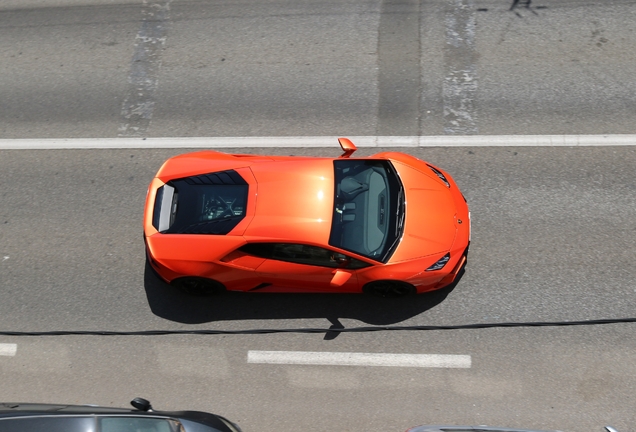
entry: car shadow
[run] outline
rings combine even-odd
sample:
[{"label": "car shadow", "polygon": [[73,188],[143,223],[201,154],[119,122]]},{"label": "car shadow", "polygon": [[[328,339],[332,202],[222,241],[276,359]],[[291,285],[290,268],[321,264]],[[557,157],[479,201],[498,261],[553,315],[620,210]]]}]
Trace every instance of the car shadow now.
[{"label": "car shadow", "polygon": [[324,318],[331,322],[333,329],[342,328],[339,319],[355,319],[371,325],[389,325],[401,322],[428,310],[442,302],[452,291],[463,274],[463,270],[458,276],[454,284],[446,288],[428,293],[400,298],[383,298],[362,294],[304,294],[250,293],[230,292],[215,296],[197,297],[185,294],[167,284],[158,277],[147,262],[144,274],[144,286],[151,311],[157,316],[170,321],[188,324],[197,324],[222,321],[247,320],[276,320],[310,318]]}]

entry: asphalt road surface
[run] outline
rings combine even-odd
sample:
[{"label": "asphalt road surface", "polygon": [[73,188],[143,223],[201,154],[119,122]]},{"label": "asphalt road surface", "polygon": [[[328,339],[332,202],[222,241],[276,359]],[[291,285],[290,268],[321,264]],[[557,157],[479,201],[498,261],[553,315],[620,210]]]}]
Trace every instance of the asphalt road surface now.
[{"label": "asphalt road surface", "polygon": [[636,14],[633,0],[427,0],[264,0],[210,1],[4,0],[0,5],[1,94],[0,131],[1,138],[48,138],[137,136],[422,135],[459,134],[587,134],[634,133]]},{"label": "asphalt road surface", "polygon": [[[622,432],[636,425],[636,346],[633,323],[561,327],[335,332],[328,329],[388,326],[448,326],[479,323],[554,322],[636,317],[636,214],[635,147],[515,147],[403,148],[449,171],[467,197],[474,220],[469,267],[453,288],[409,299],[384,300],[358,295],[267,295],[231,293],[222,297],[194,299],[175,292],[155,278],[145,265],[141,219],[147,184],[165,159],[184,150],[0,150],[0,332],[192,330],[242,331],[246,334],[135,336],[0,336],[0,400],[83,403],[122,406],[135,396],[147,397],[157,409],[198,409],[219,413],[237,422],[246,431],[400,431],[417,424],[481,424],[578,432],[599,430],[609,423]],[[39,138],[285,136],[393,136],[491,134],[635,134],[636,3],[632,1],[549,0],[532,2],[461,0],[411,1],[148,1],[8,0],[0,4],[0,139]],[[299,353],[350,353],[389,354],[385,367],[254,362],[253,358],[270,350],[292,359]],[[461,367],[398,366],[403,356],[444,355],[470,360]],[[336,142],[331,148],[240,149],[244,152],[287,154],[336,155]],[[258,329],[298,330],[296,333],[251,334]],[[359,155],[383,150],[362,148]]]}]

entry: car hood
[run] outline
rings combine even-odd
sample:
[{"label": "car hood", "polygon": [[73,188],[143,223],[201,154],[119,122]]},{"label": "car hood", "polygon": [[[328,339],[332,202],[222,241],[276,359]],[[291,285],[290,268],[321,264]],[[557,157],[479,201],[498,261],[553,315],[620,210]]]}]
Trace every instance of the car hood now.
[{"label": "car hood", "polygon": [[456,207],[449,189],[438,179],[410,166],[400,162],[393,161],[405,188],[406,213],[403,236],[398,247],[388,262],[398,262],[450,251],[457,231],[456,220]]}]

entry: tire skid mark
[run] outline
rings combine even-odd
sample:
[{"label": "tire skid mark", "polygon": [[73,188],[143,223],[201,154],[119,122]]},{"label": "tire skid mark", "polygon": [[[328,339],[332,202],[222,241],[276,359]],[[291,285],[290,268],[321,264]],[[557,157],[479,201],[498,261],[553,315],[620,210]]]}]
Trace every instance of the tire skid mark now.
[{"label": "tire skid mark", "polygon": [[149,3],[148,0],[144,0],[142,10],[143,17],[140,30],[136,36],[134,52],[131,67],[128,90],[122,106],[121,119],[118,135],[122,137],[138,137],[145,136],[151,122],[155,104],[155,93],[158,86],[158,79],[161,66],[161,55],[165,45],[170,19],[170,0]]}]

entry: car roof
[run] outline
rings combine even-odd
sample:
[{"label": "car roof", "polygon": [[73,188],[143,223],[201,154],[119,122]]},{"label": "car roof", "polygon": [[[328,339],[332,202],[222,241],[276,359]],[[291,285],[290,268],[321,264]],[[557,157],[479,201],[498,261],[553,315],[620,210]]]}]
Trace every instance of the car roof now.
[{"label": "car roof", "polygon": [[114,408],[89,405],[67,405],[55,404],[33,403],[18,403],[6,402],[0,404],[0,417],[4,417],[24,415],[61,413],[68,414],[105,413],[138,413],[143,411],[121,408]]},{"label": "car roof", "polygon": [[254,216],[243,235],[247,237],[268,237],[292,241],[300,241],[327,244],[329,237],[333,212],[334,188],[333,159],[316,158],[314,159],[286,160],[269,163],[254,164],[250,167],[257,181],[257,202]]}]

